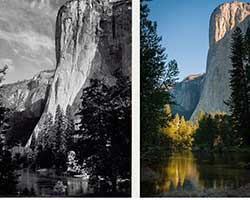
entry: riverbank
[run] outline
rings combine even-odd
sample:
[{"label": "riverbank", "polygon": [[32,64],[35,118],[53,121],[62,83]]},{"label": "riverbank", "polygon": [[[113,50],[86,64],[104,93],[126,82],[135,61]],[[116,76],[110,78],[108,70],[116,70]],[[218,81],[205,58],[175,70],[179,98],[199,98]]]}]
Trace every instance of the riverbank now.
[{"label": "riverbank", "polygon": [[156,196],[159,197],[250,197],[250,183],[236,189],[227,189],[221,190],[207,189],[202,192],[203,191],[194,191],[190,192],[184,191],[180,191],[166,192]]},{"label": "riverbank", "polygon": [[250,147],[246,146],[241,147],[235,146],[231,147],[217,148],[210,149],[206,148],[201,148],[195,147],[191,150],[178,150],[172,151],[165,147],[159,146],[157,147],[151,147],[147,148],[147,151],[145,151],[142,153],[141,154],[141,161],[143,161],[147,162],[147,161],[151,162],[158,161],[162,159],[164,159],[168,156],[170,156],[175,153],[185,153],[189,152],[198,153],[250,153]]}]

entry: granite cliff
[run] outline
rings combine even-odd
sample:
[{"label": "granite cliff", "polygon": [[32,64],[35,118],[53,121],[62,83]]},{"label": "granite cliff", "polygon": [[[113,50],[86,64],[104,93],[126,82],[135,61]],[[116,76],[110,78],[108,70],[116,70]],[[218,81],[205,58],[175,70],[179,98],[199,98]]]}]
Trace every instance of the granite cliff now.
[{"label": "granite cliff", "polygon": [[[50,112],[54,117],[58,104],[65,111],[67,107],[73,105],[73,103],[78,104],[79,100],[79,95],[82,89],[88,85],[88,81],[92,78],[100,79],[106,82],[109,86],[116,83],[116,78],[112,75],[117,69],[121,70],[124,75],[131,77],[131,1],[127,0],[72,0],[65,3],[60,9],[57,16],[55,38],[56,60],[56,69],[49,93],[45,108],[43,114]],[[37,138],[39,131],[41,121],[39,121],[31,136],[26,146],[30,145],[32,138]]]},{"label": "granite cliff", "polygon": [[246,3],[235,1],[229,3],[225,3],[217,7],[213,12],[210,19],[209,38],[209,49],[208,53],[207,60],[206,76],[204,81],[204,85],[199,102],[193,114],[192,115],[192,119],[194,119],[197,113],[201,110],[205,112],[213,112],[220,111],[229,112],[228,108],[224,102],[228,100],[230,95],[229,80],[230,76],[229,71],[232,67],[230,59],[231,51],[231,36],[236,26],[239,26],[244,33],[250,25],[250,3]]}]

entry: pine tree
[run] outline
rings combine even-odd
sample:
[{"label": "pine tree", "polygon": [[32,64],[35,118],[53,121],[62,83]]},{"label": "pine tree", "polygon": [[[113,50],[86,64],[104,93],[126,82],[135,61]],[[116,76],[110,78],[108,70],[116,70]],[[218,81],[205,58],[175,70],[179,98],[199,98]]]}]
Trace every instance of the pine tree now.
[{"label": "pine tree", "polygon": [[169,104],[173,102],[170,94],[168,90],[175,82],[178,74],[178,70],[177,66],[176,61],[172,61],[168,64],[166,64],[166,59],[165,48],[162,47],[161,42],[162,38],[157,35],[157,24],[148,19],[149,13],[150,11],[145,1],[141,1],[140,22],[140,57],[141,55],[140,63],[140,94],[141,130],[141,136],[142,152],[147,151],[147,145],[159,145],[160,141],[160,128],[166,124],[166,120],[170,120],[164,113],[164,105]]},{"label": "pine tree", "polygon": [[59,168],[65,168],[66,166],[67,152],[67,148],[66,131],[66,121],[65,116],[60,106],[61,105],[58,105],[56,111],[54,126],[55,134],[54,134],[56,139],[55,143],[55,147],[54,151],[56,156],[56,167]]},{"label": "pine tree", "polygon": [[[248,27],[246,32],[245,35],[244,39],[245,55],[244,53],[245,57],[244,56],[245,63],[246,77],[247,83],[248,97],[250,97],[250,70],[250,28]],[[250,102],[250,99],[249,100]],[[250,103],[249,104],[250,106]]]},{"label": "pine tree", "polygon": [[41,123],[42,125],[42,127],[40,127],[40,131],[37,142],[37,145],[41,145],[43,149],[53,149],[55,144],[55,136],[53,134],[53,130],[52,132],[53,126],[53,117],[51,113],[47,113],[42,116],[43,123]]},{"label": "pine tree", "polygon": [[43,123],[41,123],[40,127],[39,127],[41,131],[39,133],[38,138],[36,142],[36,149],[37,153],[36,162],[37,167],[42,168],[49,168],[53,166],[54,162],[54,155],[53,150],[55,146],[55,136],[53,130],[53,117],[51,113],[47,113],[43,115],[41,119]]},{"label": "pine tree", "polygon": [[235,138],[235,134],[233,134],[232,129],[232,124],[231,117],[225,114],[225,113],[215,112],[217,113],[204,114],[202,118],[198,121],[198,128],[193,128],[194,134],[194,141],[195,145],[201,148],[205,148],[211,150],[215,148],[222,148],[226,147],[227,148],[238,144],[237,138]]},{"label": "pine tree", "polygon": [[66,110],[66,123],[67,123],[66,127],[67,127],[65,132],[66,134],[66,142],[67,152],[68,152],[72,149],[70,149],[72,145],[72,136],[74,135],[75,129],[75,123],[74,118],[71,107],[69,105]]},{"label": "pine tree", "polygon": [[248,135],[249,131],[250,121],[248,121],[249,115],[249,104],[248,106],[249,100],[248,96],[247,81],[246,72],[244,64],[244,45],[243,34],[240,28],[238,26],[232,35],[232,48],[231,46],[232,52],[231,59],[232,65],[232,69],[230,72],[230,83],[231,93],[229,103],[229,105],[233,122],[233,128],[236,135],[243,138],[244,142],[249,143],[250,140]]},{"label": "pine tree", "polygon": [[199,126],[194,135],[194,140],[196,145],[202,148],[214,149],[213,148],[213,143],[214,135],[217,131],[215,122],[214,121],[214,115],[212,114],[205,114],[199,122]]},{"label": "pine tree", "polygon": [[66,153],[66,142],[67,144],[66,137],[66,132],[65,134],[66,126],[66,118],[60,106],[61,105],[58,105],[56,110],[55,121],[54,125],[55,129],[56,145],[55,147],[56,151],[64,153]]},{"label": "pine tree", "polygon": [[101,81],[95,80],[91,80],[89,87],[83,90],[83,93],[81,98],[82,102],[81,110],[77,113],[80,117],[79,129],[78,133],[81,137],[79,144],[81,148],[81,156],[85,164],[85,166],[91,176],[100,176],[105,177],[105,181],[112,181],[112,190],[115,191],[118,177],[125,178],[130,178],[131,150],[131,82],[125,78],[119,78],[116,85],[112,87],[108,87]]},{"label": "pine tree", "polygon": [[[248,27],[246,32],[245,35],[244,39],[245,55],[244,59],[245,63],[245,67],[246,81],[247,98],[248,110],[248,114],[246,114],[247,122],[248,122],[247,126],[248,125],[247,129],[249,130],[250,126],[250,93],[250,28]],[[250,144],[250,134],[249,134],[245,136],[247,137],[247,139],[246,143],[249,144]]]},{"label": "pine tree", "polygon": [[[6,134],[9,128],[9,110],[2,105],[2,103],[0,103],[0,196],[10,196],[15,194],[16,190],[17,181],[18,177],[15,171],[16,167],[12,159],[11,153],[7,144],[6,138]],[[7,66],[4,67],[4,68],[0,70],[0,81],[1,83],[4,78],[5,73],[6,75]]]}]

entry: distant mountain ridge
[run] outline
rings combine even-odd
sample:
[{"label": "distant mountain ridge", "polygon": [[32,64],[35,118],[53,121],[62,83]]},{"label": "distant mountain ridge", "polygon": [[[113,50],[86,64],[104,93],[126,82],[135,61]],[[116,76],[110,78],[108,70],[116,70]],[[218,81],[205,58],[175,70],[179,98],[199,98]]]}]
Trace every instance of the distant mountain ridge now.
[{"label": "distant mountain ridge", "polygon": [[185,119],[190,119],[190,118],[194,111],[199,101],[204,82],[205,76],[205,74],[192,74],[183,79],[182,81],[177,83],[172,90],[170,90],[172,95],[173,95],[175,103],[175,105],[171,105],[171,110],[173,115],[178,114],[185,117]]},{"label": "distant mountain ridge", "polygon": [[0,86],[0,93],[2,97],[4,105],[9,108],[15,107],[15,110],[20,111],[18,112],[25,111],[29,117],[40,117],[45,105],[48,95],[48,91],[54,76],[54,70],[44,70],[36,75],[31,79],[9,84],[4,84]]}]

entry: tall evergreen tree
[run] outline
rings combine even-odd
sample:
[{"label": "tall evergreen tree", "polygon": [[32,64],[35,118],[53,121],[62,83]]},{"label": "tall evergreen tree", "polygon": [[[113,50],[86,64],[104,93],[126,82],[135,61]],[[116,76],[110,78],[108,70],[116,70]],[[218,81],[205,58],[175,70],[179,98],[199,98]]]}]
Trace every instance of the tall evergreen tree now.
[{"label": "tall evergreen tree", "polygon": [[249,100],[248,96],[247,81],[246,72],[244,64],[244,57],[245,53],[243,33],[239,27],[237,27],[232,35],[232,56],[231,54],[232,69],[230,72],[230,83],[231,93],[229,103],[230,110],[232,114],[233,127],[235,134],[242,138],[244,142],[249,143],[250,141],[249,132],[250,128],[249,113],[249,104],[248,106]]},{"label": "tall evergreen tree", "polygon": [[39,127],[41,131],[39,133],[36,143],[36,149],[37,153],[36,162],[36,166],[39,168],[49,168],[53,166],[54,162],[54,157],[55,159],[53,152],[55,145],[55,136],[53,130],[54,126],[53,125],[53,117],[51,113],[47,113],[43,115],[41,119],[43,122]]},{"label": "tall evergreen tree", "polygon": [[41,145],[43,149],[53,149],[55,145],[55,135],[54,135],[52,130],[53,128],[53,117],[51,113],[48,113],[42,116],[43,123],[41,123],[42,125],[42,127],[40,127],[40,131],[37,142],[37,145]]},{"label": "tall evergreen tree", "polygon": [[66,144],[67,152],[69,152],[72,145],[72,136],[74,135],[75,129],[75,124],[74,117],[72,111],[72,109],[69,105],[66,110],[66,132],[65,130]]},{"label": "tall evergreen tree", "polygon": [[157,26],[156,22],[152,22],[148,17],[150,11],[146,2],[141,0],[140,23],[140,53],[141,59],[140,67],[141,65],[140,74],[140,100],[141,110],[140,108],[141,116],[141,135],[142,151],[144,151],[143,149],[147,148],[148,144],[159,144],[160,127],[167,123],[165,122],[171,118],[165,115],[164,109],[164,105],[172,103],[172,99],[169,91],[168,90],[175,82],[178,74],[178,70],[176,62],[174,60],[167,64],[166,63],[166,59],[165,48],[162,47],[161,42],[162,38],[158,36],[157,31]]},{"label": "tall evergreen tree", "polygon": [[[247,129],[250,130],[249,127],[250,129],[250,28],[248,27],[246,32],[245,35],[244,39],[245,49],[245,58],[244,56],[245,63],[245,67],[246,81],[246,85],[247,95],[246,93],[248,100],[247,102],[248,106],[248,113],[246,117],[247,117],[248,126]],[[248,134],[247,137],[247,144],[250,144],[250,134]]]},{"label": "tall evergreen tree", "polygon": [[131,82],[125,78],[120,78],[115,86],[111,87],[106,86],[103,82],[96,80],[91,80],[91,86],[85,89],[84,90],[81,98],[82,102],[82,106],[78,114],[80,118],[79,134],[81,138],[78,145],[81,146],[81,156],[91,176],[100,176],[104,177],[105,181],[112,181],[112,190],[115,191],[117,186],[117,177],[130,179],[131,155]]},{"label": "tall evergreen tree", "polygon": [[60,106],[61,105],[58,105],[56,110],[55,121],[54,125],[55,131],[56,132],[55,135],[56,139],[55,150],[58,152],[66,153],[66,142],[67,144],[66,137],[66,132],[65,134],[66,126],[66,119],[64,114]]},{"label": "tall evergreen tree", "polygon": [[55,140],[55,148],[54,150],[56,158],[55,161],[57,169],[58,168],[65,168],[66,164],[67,156],[67,149],[66,130],[66,118],[64,114],[62,109],[61,109],[60,105],[58,105],[56,111],[54,126],[56,142]]},{"label": "tall evergreen tree", "polygon": [[[244,56],[245,63],[246,77],[247,83],[247,87],[249,100],[250,102],[250,93],[249,95],[250,91],[250,28],[248,27],[246,32],[245,35],[244,39],[245,55],[244,53],[245,57]],[[249,104],[250,106],[250,103]]]},{"label": "tall evergreen tree", "polygon": [[[15,171],[16,167],[12,159],[11,153],[7,144],[6,139],[6,134],[9,128],[9,110],[2,105],[2,103],[0,103],[0,196],[10,196],[15,194],[16,190],[16,186],[18,182],[17,179],[18,177]],[[5,73],[6,75],[7,66],[4,67],[4,68],[0,70],[0,81],[1,83],[4,78]]]}]

